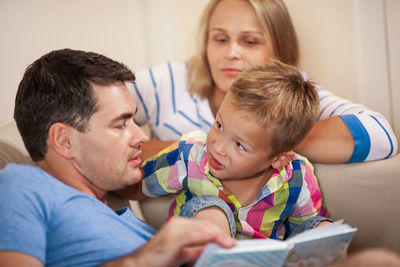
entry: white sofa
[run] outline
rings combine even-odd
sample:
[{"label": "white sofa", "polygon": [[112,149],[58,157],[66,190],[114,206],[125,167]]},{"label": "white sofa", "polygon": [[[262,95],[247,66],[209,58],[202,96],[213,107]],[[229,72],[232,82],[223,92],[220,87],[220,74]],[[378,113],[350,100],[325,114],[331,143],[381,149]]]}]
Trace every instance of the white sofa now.
[{"label": "white sofa", "polygon": [[[342,219],[353,227],[357,227],[358,231],[349,249],[350,253],[369,247],[383,247],[391,249],[400,253],[400,193],[400,153],[388,159],[364,163],[358,163],[331,165],[325,164],[315,164],[315,169],[323,195],[325,203],[333,219]],[[156,228],[160,227],[166,219],[170,198],[147,200],[142,202],[126,201],[110,193],[107,199],[107,204],[114,209],[129,204],[137,216],[145,220]],[[12,122],[0,128],[0,168],[4,167],[8,162],[25,163],[32,164],[23,144],[15,123]]]}]

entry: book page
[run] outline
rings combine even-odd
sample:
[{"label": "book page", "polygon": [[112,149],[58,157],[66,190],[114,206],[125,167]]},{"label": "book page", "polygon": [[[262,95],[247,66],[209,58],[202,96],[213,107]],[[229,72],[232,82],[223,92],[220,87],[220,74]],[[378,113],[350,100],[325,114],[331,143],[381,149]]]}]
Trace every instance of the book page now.
[{"label": "book page", "polygon": [[345,253],[355,234],[357,229],[353,228],[346,224],[343,224],[342,221],[339,221],[325,226],[312,229],[299,234],[285,241],[292,244],[293,246],[289,252],[286,260],[284,266],[324,266],[341,258]]},{"label": "book page", "polygon": [[244,266],[249,267],[266,266],[271,267],[282,266],[289,250],[290,245],[280,241],[264,239],[255,239],[253,240],[240,240],[235,247],[228,249],[222,248],[215,244],[208,245],[194,266],[197,267],[242,267]]},{"label": "book page", "polygon": [[225,266],[229,267],[254,266],[290,266],[325,266],[343,256],[347,249],[357,229],[339,221],[334,223],[324,226],[305,231],[285,241],[266,239],[239,240],[234,248],[226,249],[222,248],[215,244],[211,244],[207,246],[196,263],[194,267],[216,267]]}]

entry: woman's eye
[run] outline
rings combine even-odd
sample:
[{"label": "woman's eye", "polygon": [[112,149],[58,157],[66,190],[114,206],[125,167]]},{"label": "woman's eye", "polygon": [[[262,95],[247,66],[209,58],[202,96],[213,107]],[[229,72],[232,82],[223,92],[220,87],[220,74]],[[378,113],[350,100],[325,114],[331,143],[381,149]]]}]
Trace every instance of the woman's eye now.
[{"label": "woman's eye", "polygon": [[226,38],[217,38],[216,41],[220,43],[224,43],[228,41],[227,40]]},{"label": "woman's eye", "polygon": [[257,38],[249,37],[245,38],[244,37],[243,41],[245,45],[249,46],[253,46],[259,44],[260,42]]},{"label": "woman's eye", "polygon": [[226,43],[228,41],[228,37],[224,35],[218,34],[213,36],[212,37],[211,39],[216,42],[221,43]]}]

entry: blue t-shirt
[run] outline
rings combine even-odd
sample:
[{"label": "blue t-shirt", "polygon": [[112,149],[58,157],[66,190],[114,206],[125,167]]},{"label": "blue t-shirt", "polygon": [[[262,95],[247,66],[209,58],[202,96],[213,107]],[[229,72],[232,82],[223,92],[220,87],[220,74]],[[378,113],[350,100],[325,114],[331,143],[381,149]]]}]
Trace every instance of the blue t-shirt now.
[{"label": "blue t-shirt", "polygon": [[132,212],[127,208],[114,211],[97,199],[66,185],[35,166],[9,164],[4,170],[0,171],[0,250],[18,251],[37,257],[43,264],[50,266],[95,266],[125,255],[139,248],[154,235],[154,230],[149,226],[136,218]]}]

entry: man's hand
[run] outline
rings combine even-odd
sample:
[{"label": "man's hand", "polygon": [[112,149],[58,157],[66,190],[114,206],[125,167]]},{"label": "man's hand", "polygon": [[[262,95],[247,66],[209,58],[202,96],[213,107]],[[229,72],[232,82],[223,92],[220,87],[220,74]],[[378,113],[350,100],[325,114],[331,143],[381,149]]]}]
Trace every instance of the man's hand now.
[{"label": "man's hand", "polygon": [[216,243],[223,247],[229,248],[236,244],[236,240],[232,238],[221,230],[217,225],[209,221],[198,220],[179,217],[172,217],[160,230],[152,239],[141,248],[133,253],[125,257],[109,263],[105,266],[115,266],[112,264],[122,264],[120,266],[152,266],[156,267],[167,266],[177,266],[184,263],[195,261],[201,254],[205,246],[209,243]]}]

